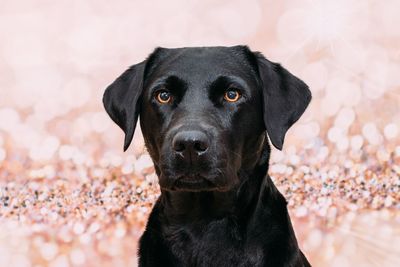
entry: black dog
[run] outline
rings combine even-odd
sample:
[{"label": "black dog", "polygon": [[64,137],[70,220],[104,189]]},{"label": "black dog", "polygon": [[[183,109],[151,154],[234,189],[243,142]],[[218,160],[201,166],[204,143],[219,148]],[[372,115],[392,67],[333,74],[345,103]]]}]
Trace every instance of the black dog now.
[{"label": "black dog", "polygon": [[275,148],[281,149],[286,131],[302,115],[311,99],[311,94],[306,84],[291,74],[280,65],[269,61],[257,52],[252,52],[245,46],[229,47],[199,47],[172,49],[158,48],[144,61],[129,68],[105,91],[103,102],[106,110],[115,123],[121,127],[125,133],[124,150],[130,145],[139,114],[141,126],[146,146],[154,163],[161,190],[161,194],[150,215],[145,232],[140,240],[139,266],[311,266],[299,248],[288,214],[285,200],[267,174],[270,149],[266,132]]}]

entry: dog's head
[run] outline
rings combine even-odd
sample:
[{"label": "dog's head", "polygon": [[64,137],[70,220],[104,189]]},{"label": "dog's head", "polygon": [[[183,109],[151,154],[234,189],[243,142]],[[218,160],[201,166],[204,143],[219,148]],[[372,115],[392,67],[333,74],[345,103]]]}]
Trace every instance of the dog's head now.
[{"label": "dog's head", "polygon": [[238,173],[242,171],[251,171],[256,165],[265,142],[265,129],[272,143],[276,148],[281,149],[286,131],[298,120],[311,100],[311,94],[306,84],[278,64],[269,61],[259,53],[250,51],[245,45],[232,47],[199,47],[172,49],[158,48],[144,61],[132,66],[106,89],[103,99],[105,109],[115,123],[119,125],[125,133],[124,150],[131,144],[139,113],[142,130],[146,145],[155,165],[161,188],[168,190],[200,191],[221,190],[228,190],[240,181]]}]

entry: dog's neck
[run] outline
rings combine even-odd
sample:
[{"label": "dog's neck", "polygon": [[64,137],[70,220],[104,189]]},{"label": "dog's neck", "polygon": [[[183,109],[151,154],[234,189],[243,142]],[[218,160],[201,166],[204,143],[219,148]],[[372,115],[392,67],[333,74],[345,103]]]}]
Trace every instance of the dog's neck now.
[{"label": "dog's neck", "polygon": [[270,151],[269,145],[266,142],[263,146],[264,148],[258,156],[258,161],[255,167],[251,171],[240,170],[238,174],[240,179],[240,183],[228,191],[184,192],[186,191],[167,191],[163,190],[160,199],[163,205],[164,213],[168,215],[169,220],[173,223],[183,224],[200,220],[208,221],[219,219],[228,216],[232,216],[240,220],[242,219],[249,218],[258,204],[260,196],[263,190],[271,187],[275,188],[267,174]]}]

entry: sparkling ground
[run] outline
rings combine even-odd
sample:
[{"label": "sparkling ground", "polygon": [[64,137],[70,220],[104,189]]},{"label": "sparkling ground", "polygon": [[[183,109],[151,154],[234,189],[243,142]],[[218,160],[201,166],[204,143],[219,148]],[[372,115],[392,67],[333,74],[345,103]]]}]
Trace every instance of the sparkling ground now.
[{"label": "sparkling ground", "polygon": [[[148,154],[142,154],[124,163],[102,162],[98,165],[77,162],[73,160],[53,159],[56,164],[38,165],[26,160],[3,162],[0,168],[0,256],[3,266],[136,266],[137,242],[153,204],[159,195],[159,189]],[[358,150],[349,150],[347,154],[330,151],[330,147],[322,146],[317,148],[298,151],[275,152],[270,169],[270,173],[279,189],[288,198],[288,205],[300,246],[314,266],[351,266],[361,262],[365,266],[399,266],[400,260],[400,147],[374,149],[370,147]],[[129,161],[142,163],[131,166]]]}]

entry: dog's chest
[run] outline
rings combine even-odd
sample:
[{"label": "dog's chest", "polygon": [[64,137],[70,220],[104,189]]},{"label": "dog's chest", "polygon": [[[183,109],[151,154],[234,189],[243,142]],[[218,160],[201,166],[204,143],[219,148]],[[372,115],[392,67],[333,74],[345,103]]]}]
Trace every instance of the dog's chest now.
[{"label": "dog's chest", "polygon": [[167,236],[167,241],[170,245],[171,251],[175,258],[184,266],[262,266],[263,262],[263,253],[262,248],[246,242],[246,238],[241,234],[236,224],[232,220],[224,219],[217,222],[214,222],[207,225],[175,228],[169,229]]}]

